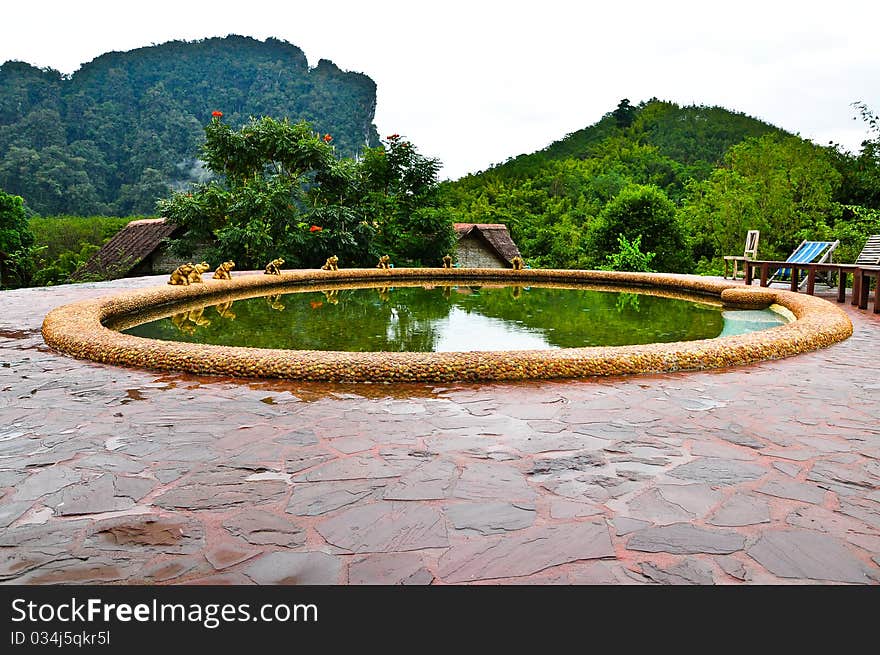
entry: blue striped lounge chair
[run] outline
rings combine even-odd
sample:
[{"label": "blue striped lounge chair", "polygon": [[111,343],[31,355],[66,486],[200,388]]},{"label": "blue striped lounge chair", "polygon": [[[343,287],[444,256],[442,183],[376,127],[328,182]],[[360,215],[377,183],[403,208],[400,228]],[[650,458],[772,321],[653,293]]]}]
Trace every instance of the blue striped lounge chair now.
[{"label": "blue striped lounge chair", "polygon": [[[831,262],[832,253],[839,245],[839,240],[831,242],[825,241],[810,241],[804,240],[792,253],[785,261],[795,263],[824,263]],[[787,279],[791,274],[791,268],[780,268],[768,279],[768,284],[777,279]],[[806,277],[800,281],[799,287],[806,283]]]}]

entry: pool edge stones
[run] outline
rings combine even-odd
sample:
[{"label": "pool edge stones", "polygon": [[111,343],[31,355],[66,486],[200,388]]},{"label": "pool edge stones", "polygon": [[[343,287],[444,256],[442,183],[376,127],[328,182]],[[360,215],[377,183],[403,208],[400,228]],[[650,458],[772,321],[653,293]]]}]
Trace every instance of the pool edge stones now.
[{"label": "pool edge stones", "polygon": [[[42,333],[47,345],[66,354],[103,363],[151,369],[252,378],[278,378],[315,381],[434,382],[572,378],[723,368],[785,357],[825,347],[850,337],[853,327],[844,311],[824,299],[777,289],[743,287],[731,281],[689,275],[572,270],[424,269],[347,269],[336,271],[302,270],[284,272],[280,277],[257,274],[236,275],[229,281],[206,279],[202,285],[152,287],[65,305],[52,310],[43,321]],[[277,288],[333,283],[374,283],[395,280],[428,280],[440,283],[500,281],[509,284],[536,282],[601,284],[707,295],[739,309],[764,308],[775,303],[789,310],[797,320],[786,325],[748,334],[696,341],[611,347],[594,347],[531,351],[415,353],[308,351],[230,347],[155,340],[126,335],[104,326],[129,314],[176,302],[194,302],[255,295]]]}]

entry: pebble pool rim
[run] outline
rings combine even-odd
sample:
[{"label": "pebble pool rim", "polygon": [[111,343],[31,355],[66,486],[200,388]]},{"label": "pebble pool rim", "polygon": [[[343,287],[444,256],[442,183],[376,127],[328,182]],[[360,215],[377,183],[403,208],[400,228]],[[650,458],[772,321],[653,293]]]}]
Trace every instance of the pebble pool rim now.
[{"label": "pebble pool rim", "polygon": [[[204,283],[185,286],[163,285],[70,304],[52,310],[43,321],[42,333],[47,344],[62,353],[102,363],[150,369],[239,377],[351,382],[433,382],[576,378],[732,367],[819,349],[850,337],[853,326],[843,310],[820,298],[778,289],[745,287],[734,281],[688,275],[567,270],[451,269],[345,269],[337,271],[305,270],[287,271],[278,277],[259,273],[237,274],[230,281],[214,280],[207,274]],[[438,284],[499,282],[508,285],[539,283],[543,286],[586,284],[629,289],[669,296],[705,296],[735,309],[764,309],[775,303],[792,313],[795,320],[785,325],[748,334],[693,341],[626,346],[569,348],[549,350],[447,352],[355,352],[290,350],[221,346],[157,340],[122,334],[114,329],[134,315],[152,311],[166,311],[169,304],[200,306],[213,302],[263,295],[274,289],[323,285],[362,287],[391,285],[405,281],[430,282]]]}]

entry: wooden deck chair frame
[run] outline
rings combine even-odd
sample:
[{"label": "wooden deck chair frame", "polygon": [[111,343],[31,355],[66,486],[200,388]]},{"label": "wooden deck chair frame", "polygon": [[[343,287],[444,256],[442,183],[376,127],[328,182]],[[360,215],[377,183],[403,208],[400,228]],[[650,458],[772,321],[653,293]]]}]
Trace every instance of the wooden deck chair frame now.
[{"label": "wooden deck chair frame", "polygon": [[[795,263],[832,263],[831,257],[833,252],[840,244],[839,239],[833,242],[821,241],[813,241],[803,240],[799,245],[785,261]],[[768,284],[772,283],[777,277],[786,278],[791,274],[791,269],[782,267],[778,269],[768,280]],[[803,286],[807,282],[806,277],[799,282],[799,287]]]},{"label": "wooden deck chair frame", "polygon": [[856,265],[868,265],[873,266],[880,265],[880,234],[868,236],[865,244],[862,249],[855,262]]},{"label": "wooden deck chair frame", "polygon": [[733,263],[732,279],[737,279],[738,267],[738,262],[743,262],[749,259],[757,259],[757,251],[759,238],[760,234],[759,230],[748,230],[746,239],[744,252],[742,256],[734,255],[724,256],[724,272],[723,276],[726,280],[728,269],[728,261]]}]

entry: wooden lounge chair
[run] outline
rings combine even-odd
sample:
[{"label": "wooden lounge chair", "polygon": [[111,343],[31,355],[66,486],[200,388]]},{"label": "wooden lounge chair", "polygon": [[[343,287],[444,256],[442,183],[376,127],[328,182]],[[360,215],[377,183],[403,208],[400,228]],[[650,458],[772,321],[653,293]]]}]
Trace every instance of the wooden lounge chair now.
[{"label": "wooden lounge chair", "polygon": [[880,234],[868,236],[865,244],[855,262],[856,265],[875,266],[880,265]]},{"label": "wooden lounge chair", "polygon": [[[830,263],[833,251],[839,246],[839,239],[833,242],[821,241],[810,241],[804,240],[792,253],[785,261],[786,262],[802,264],[811,263],[819,264]],[[779,268],[769,279],[768,284],[773,282],[778,278],[788,278],[791,274],[791,268]],[[799,287],[806,283],[806,279],[800,281]]]},{"label": "wooden lounge chair", "polygon": [[737,279],[738,262],[744,262],[749,259],[757,259],[757,251],[759,236],[759,230],[749,230],[747,234],[743,256],[734,255],[724,256],[724,272],[723,276],[726,280],[728,269],[728,262],[733,262],[733,269],[732,278]]}]

